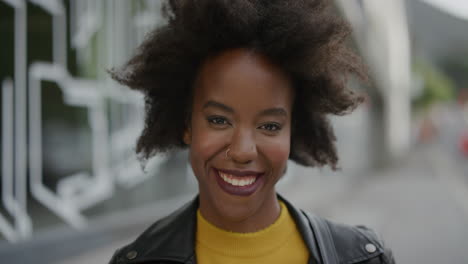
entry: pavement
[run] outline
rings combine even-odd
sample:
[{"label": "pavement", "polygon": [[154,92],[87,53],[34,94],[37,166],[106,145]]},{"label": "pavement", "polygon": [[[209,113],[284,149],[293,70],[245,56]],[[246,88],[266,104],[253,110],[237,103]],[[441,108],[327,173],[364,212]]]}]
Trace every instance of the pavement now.
[{"label": "pavement", "polygon": [[[468,244],[466,240],[468,236],[468,160],[464,160],[460,157],[448,155],[436,146],[428,146],[413,152],[396,166],[371,173],[356,175],[351,179],[339,181],[336,186],[341,185],[337,193],[333,194],[320,202],[310,202],[307,196],[293,196],[295,204],[303,208],[336,221],[351,224],[364,224],[376,230],[386,242],[387,246],[393,250],[397,263],[403,264],[418,263],[440,263],[463,264],[468,263]],[[306,192],[304,185],[298,185],[292,190],[285,190],[285,195]],[[326,190],[331,187],[324,185],[316,188]],[[311,194],[311,197],[326,197],[319,194]]]}]

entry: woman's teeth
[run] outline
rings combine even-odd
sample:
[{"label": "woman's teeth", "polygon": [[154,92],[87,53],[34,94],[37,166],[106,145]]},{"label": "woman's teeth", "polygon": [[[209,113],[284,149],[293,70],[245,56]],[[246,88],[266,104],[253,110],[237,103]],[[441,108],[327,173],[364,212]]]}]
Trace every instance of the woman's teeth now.
[{"label": "woman's teeth", "polygon": [[245,186],[253,184],[256,181],[257,177],[255,176],[249,176],[237,177],[232,175],[219,172],[220,177],[226,182],[234,186]]}]

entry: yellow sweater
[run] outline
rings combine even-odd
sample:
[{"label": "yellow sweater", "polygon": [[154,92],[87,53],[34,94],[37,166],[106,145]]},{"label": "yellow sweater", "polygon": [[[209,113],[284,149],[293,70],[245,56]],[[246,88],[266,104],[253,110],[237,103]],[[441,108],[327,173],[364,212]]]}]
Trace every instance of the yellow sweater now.
[{"label": "yellow sweater", "polygon": [[203,217],[198,209],[197,216],[196,251],[197,259],[197,263],[202,264],[236,264],[240,263],[247,264],[259,263],[280,264],[288,263],[289,264],[303,264],[307,263],[309,256],[308,250],[304,243],[295,223],[284,204],[280,201],[281,211],[279,218],[271,225],[266,228],[256,232],[250,233],[236,233],[223,230],[213,225],[203,218]]}]

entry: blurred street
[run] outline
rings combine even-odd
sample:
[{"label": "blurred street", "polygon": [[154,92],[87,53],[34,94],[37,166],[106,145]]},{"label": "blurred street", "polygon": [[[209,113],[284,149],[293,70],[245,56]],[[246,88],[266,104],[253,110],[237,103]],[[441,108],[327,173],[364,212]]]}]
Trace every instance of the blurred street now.
[{"label": "blurred street", "polygon": [[[466,226],[468,222],[468,162],[442,151],[435,146],[426,147],[413,152],[407,159],[396,167],[386,169],[378,172],[356,176],[355,181],[341,181],[340,184],[325,185],[321,182],[316,182],[315,192],[327,192],[332,188],[341,185],[340,190],[336,190],[326,199],[311,203],[306,197],[294,196],[293,193],[302,193],[306,184],[300,184],[284,192],[292,192],[289,196],[304,208],[337,221],[352,224],[364,224],[376,229],[394,252],[397,263],[468,263],[466,238],[468,237],[468,230]],[[312,197],[317,195],[310,191]]]},{"label": "blurred street", "polygon": [[[416,148],[404,159],[393,166],[371,172],[356,173],[349,175],[342,173],[333,174],[296,166],[290,168],[295,176],[280,183],[279,192],[299,207],[340,222],[351,224],[364,224],[375,229],[385,240],[394,253],[398,264],[422,263],[431,264],[441,263],[462,264],[468,261],[466,254],[468,246],[465,242],[468,232],[468,162],[454,152],[449,152],[438,144]],[[43,258],[51,261],[47,263],[73,264],[84,263],[106,263],[115,249],[130,241],[155,219],[169,212],[175,207],[179,206],[183,200],[168,202],[165,206],[145,207],[133,210],[129,217],[117,223],[110,218],[101,222],[101,228],[95,227],[92,233],[71,235],[66,238],[50,238],[46,246],[55,248],[54,254],[49,256],[43,250],[43,245],[30,245],[28,256],[18,257],[22,248],[13,248],[3,247],[0,254],[7,262],[15,259],[15,263],[30,263],[31,259]],[[72,240],[78,250],[70,250],[67,246]],[[190,194],[183,199],[189,199]]]}]

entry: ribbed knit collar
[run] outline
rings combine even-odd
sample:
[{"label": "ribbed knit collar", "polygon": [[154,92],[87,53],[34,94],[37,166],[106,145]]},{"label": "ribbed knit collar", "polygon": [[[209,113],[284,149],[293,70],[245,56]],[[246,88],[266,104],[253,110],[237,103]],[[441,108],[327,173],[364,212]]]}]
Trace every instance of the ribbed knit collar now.
[{"label": "ribbed knit collar", "polygon": [[197,227],[196,242],[203,246],[208,248],[222,255],[236,257],[258,257],[269,253],[281,247],[294,232],[297,232],[294,221],[290,215],[286,206],[280,201],[281,210],[280,215],[274,223],[262,230],[251,233],[239,233],[227,231],[219,228],[210,223],[201,214],[199,209],[197,212]]}]

